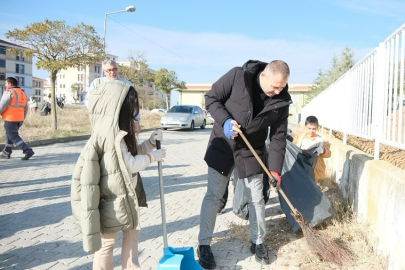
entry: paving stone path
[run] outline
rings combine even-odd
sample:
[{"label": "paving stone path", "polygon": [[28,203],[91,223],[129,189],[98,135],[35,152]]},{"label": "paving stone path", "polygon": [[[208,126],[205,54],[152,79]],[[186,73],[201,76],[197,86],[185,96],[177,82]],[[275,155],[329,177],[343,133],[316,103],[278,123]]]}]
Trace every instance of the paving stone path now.
[{"label": "paving stone path", "polygon": [[[91,269],[93,256],[82,251],[81,235],[73,223],[70,205],[70,180],[73,167],[86,141],[60,143],[35,148],[36,155],[29,161],[21,161],[22,153],[16,150],[10,160],[0,160],[0,269]],[[168,237],[169,245],[174,247],[191,246],[196,247],[201,203],[206,190],[207,168],[203,158],[211,130],[211,126],[204,130],[197,129],[192,132],[176,130],[164,132],[163,147],[167,149],[167,156],[163,165]],[[149,208],[141,208],[141,223],[142,227],[139,247],[142,270],[157,269],[157,264],[163,253],[162,234],[157,165],[152,165],[142,172]],[[212,248],[217,261],[217,269],[261,269],[249,251],[249,247],[237,239],[228,236],[230,222],[247,225],[247,223],[234,215],[231,210],[231,203],[228,203],[225,213],[218,216]],[[282,218],[277,198],[272,197],[266,207],[266,220]],[[287,266],[285,260],[282,265],[274,252],[271,256],[272,263],[262,269],[299,269],[294,266]],[[114,269],[120,269],[120,242],[114,250]],[[141,133],[141,139],[148,139],[150,132]],[[229,202],[233,201],[233,193],[230,191]],[[271,228],[270,224],[268,233],[272,233]]]}]

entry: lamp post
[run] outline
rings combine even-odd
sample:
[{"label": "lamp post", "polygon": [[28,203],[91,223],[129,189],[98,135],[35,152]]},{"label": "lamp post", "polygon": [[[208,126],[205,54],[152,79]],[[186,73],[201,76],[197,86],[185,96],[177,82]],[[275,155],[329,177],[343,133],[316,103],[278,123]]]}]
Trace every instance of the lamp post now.
[{"label": "lamp post", "polygon": [[123,10],[117,11],[106,13],[105,12],[104,23],[104,35],[103,39],[104,51],[105,53],[106,37],[106,20],[108,15],[117,13],[126,12],[133,12],[137,9],[133,6],[128,6]]}]

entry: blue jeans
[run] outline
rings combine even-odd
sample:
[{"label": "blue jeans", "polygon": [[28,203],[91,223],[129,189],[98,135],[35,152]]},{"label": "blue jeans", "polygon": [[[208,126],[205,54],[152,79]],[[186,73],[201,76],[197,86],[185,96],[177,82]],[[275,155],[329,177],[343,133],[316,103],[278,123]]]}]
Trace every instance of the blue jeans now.
[{"label": "blue jeans", "polygon": [[7,155],[11,155],[12,151],[12,146],[14,143],[16,147],[23,150],[23,153],[26,153],[32,151],[32,150],[23,140],[19,135],[18,132],[19,128],[22,126],[23,122],[16,122],[4,121],[4,127],[6,136],[5,137],[5,148],[3,149],[3,153]]}]

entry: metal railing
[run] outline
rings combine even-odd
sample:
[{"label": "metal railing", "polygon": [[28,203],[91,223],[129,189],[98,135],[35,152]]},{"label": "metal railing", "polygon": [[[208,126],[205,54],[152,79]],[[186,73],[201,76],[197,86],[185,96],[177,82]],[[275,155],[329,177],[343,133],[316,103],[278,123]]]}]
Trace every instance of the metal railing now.
[{"label": "metal railing", "polygon": [[404,114],[405,98],[404,94],[405,50],[405,23],[384,41],[330,86],[312,100],[302,109],[301,116],[303,122],[308,115],[315,115],[322,126],[330,129],[330,135],[333,130],[343,132],[343,143],[347,144],[347,135],[352,135],[375,141],[374,158],[378,160],[380,143],[405,150],[405,135]]}]

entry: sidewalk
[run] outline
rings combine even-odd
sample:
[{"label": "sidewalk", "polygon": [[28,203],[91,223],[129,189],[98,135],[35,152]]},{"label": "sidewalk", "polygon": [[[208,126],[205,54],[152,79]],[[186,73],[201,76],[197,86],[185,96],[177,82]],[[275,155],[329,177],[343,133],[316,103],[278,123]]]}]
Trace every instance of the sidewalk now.
[{"label": "sidewalk", "polygon": [[[21,161],[22,153],[16,149],[11,160],[0,160],[0,269],[92,269],[93,255],[85,253],[82,249],[81,236],[72,221],[70,203],[70,180],[72,171],[79,154],[86,141],[78,141],[34,147],[35,155],[29,161]],[[201,203],[206,190],[206,180],[207,166],[203,159],[211,129],[211,126],[204,130],[197,129],[193,132],[185,131],[164,131],[163,147],[167,149],[167,157],[163,164],[168,238],[169,245],[174,247],[191,246],[196,247]],[[156,269],[163,252],[161,219],[157,165],[151,165],[142,174],[149,207],[141,209],[140,261],[143,270]],[[256,263],[247,246],[237,239],[233,239],[227,236],[230,222],[247,225],[247,223],[234,215],[230,209],[233,196],[231,191],[225,213],[218,216],[215,229],[215,238],[212,245],[217,264],[217,269],[260,269],[260,265]],[[266,217],[280,218],[278,199],[273,197],[266,207]],[[272,251],[271,258],[272,264],[261,269],[297,269],[299,268],[280,267],[279,260]],[[114,261],[115,269],[120,269],[120,243],[116,246]],[[150,132],[143,132],[140,139],[148,139]]]}]

